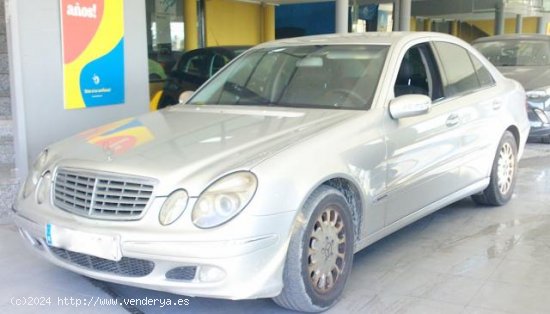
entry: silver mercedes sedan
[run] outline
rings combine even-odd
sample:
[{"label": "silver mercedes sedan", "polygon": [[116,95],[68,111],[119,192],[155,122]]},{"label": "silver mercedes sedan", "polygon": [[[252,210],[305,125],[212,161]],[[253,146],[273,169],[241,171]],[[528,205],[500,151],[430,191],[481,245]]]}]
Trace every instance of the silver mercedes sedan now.
[{"label": "silver mercedes sedan", "polygon": [[481,54],[457,38],[437,33],[369,33],[319,36],[275,41],[256,46],[231,62],[180,105],[93,129],[46,148],[36,159],[14,206],[14,218],[26,243],[39,254],[61,267],[96,279],[193,296],[234,299],[273,298],[277,304],[290,309],[313,312],[323,311],[333,305],[342,293],[351,270],[353,254],[389,234],[457,200],[470,196],[479,204],[501,205],[511,200],[518,165],[529,131],[525,93],[520,84],[501,75]]}]

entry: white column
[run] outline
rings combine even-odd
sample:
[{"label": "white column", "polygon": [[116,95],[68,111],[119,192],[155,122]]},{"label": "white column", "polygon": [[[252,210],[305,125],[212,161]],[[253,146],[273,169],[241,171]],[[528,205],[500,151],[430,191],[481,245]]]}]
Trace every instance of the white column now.
[{"label": "white column", "polygon": [[410,31],[411,8],[411,1],[413,0],[402,0],[398,2],[400,2],[400,7],[399,14],[400,22],[399,20],[400,31]]},{"label": "white column", "polygon": [[349,0],[336,0],[335,21],[335,32],[338,33],[347,33],[348,31],[348,16],[349,4]]},{"label": "white column", "polygon": [[547,25],[548,21],[546,15],[542,14],[538,19],[537,24],[537,33],[542,34],[546,34]]},{"label": "white column", "polygon": [[494,34],[496,35],[500,35],[504,34],[505,17],[504,10],[504,4],[502,1],[498,1],[496,6],[495,9],[495,30]]},{"label": "white column", "polygon": [[523,23],[523,18],[521,14],[517,14],[516,17],[515,33],[516,32],[518,34],[522,33]]}]

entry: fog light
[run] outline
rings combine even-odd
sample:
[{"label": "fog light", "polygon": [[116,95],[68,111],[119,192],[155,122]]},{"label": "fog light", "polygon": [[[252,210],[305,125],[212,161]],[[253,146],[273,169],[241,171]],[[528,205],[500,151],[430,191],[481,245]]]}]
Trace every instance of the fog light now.
[{"label": "fog light", "polygon": [[41,204],[48,200],[50,192],[51,182],[51,174],[50,172],[46,172],[42,177],[39,182],[38,185],[36,199],[38,204]]},{"label": "fog light", "polygon": [[217,267],[211,266],[202,266],[200,267],[199,276],[199,280],[202,282],[215,282],[220,281],[224,279],[226,275],[225,271]]}]

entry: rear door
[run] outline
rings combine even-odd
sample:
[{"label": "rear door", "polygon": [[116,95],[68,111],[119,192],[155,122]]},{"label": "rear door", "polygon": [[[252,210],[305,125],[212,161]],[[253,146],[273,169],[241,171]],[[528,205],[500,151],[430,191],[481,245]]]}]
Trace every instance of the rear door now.
[{"label": "rear door", "polygon": [[434,42],[437,61],[442,74],[444,93],[446,100],[454,103],[458,134],[460,143],[455,156],[461,165],[460,176],[456,178],[458,188],[465,188],[480,181],[488,176],[495,151],[494,143],[498,143],[500,135],[491,128],[498,125],[495,121],[504,103],[503,92],[496,84],[490,73],[473,53],[458,45],[447,42]]}]

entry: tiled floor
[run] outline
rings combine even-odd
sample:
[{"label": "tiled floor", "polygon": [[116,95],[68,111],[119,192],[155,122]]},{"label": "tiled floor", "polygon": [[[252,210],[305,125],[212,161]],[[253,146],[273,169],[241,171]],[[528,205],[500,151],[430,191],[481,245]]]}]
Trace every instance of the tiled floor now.
[{"label": "tiled floor", "polygon": [[[364,250],[355,256],[352,276],[340,302],[326,313],[422,313],[550,313],[550,145],[530,145],[522,162],[514,199],[507,206],[496,208],[475,206],[471,200],[465,199],[423,219]],[[49,264],[23,249],[14,228],[3,225],[0,229],[1,242],[0,269],[0,313],[71,313],[75,311],[89,313],[117,312],[148,313],[171,312],[214,313],[290,313],[279,308],[269,300],[232,301],[197,298],[189,298],[189,306],[130,306],[125,309],[119,306],[87,307],[78,308],[58,305],[35,307],[10,305],[12,298],[25,296],[50,297],[57,303],[59,297],[90,298],[108,298],[115,296],[130,298],[169,298],[174,301],[182,297],[169,294],[111,284],[95,283]]]}]

